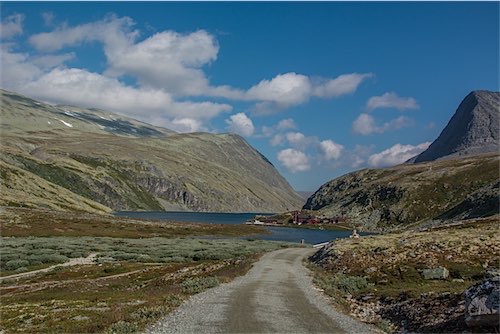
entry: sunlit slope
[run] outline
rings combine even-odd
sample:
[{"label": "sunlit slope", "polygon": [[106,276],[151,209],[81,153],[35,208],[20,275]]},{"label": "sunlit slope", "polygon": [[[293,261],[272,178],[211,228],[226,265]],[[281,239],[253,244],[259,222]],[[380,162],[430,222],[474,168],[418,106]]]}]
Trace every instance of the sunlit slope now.
[{"label": "sunlit slope", "polygon": [[[38,206],[59,201],[51,195],[36,192],[29,188],[23,188],[18,181],[32,175],[42,179],[63,192],[67,191],[103,205],[112,210],[182,210],[239,212],[250,211],[278,212],[300,207],[303,202],[285,180],[267,160],[241,137],[231,134],[216,135],[204,133],[176,134],[169,130],[152,126],[107,112],[66,107],[54,107],[11,93],[2,93],[1,151],[3,192],[16,192],[18,196],[1,196],[0,205]],[[97,118],[104,121],[101,117],[108,119],[105,126]],[[113,124],[112,119],[119,121]]]}]

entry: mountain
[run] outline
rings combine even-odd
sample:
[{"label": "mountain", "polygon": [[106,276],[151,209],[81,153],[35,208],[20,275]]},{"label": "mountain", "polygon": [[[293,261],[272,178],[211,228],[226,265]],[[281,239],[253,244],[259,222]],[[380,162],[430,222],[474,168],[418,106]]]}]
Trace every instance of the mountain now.
[{"label": "mountain", "polygon": [[66,106],[54,106],[13,93],[1,90],[1,94],[0,155],[0,171],[3,185],[0,205],[11,206],[46,207],[62,210],[76,210],[90,212],[107,212],[123,210],[175,210],[237,212],[280,212],[300,207],[302,200],[268,160],[238,135],[201,133],[179,134],[167,129],[154,126],[106,111]]},{"label": "mountain", "polygon": [[413,226],[425,226],[439,224],[446,221],[490,216],[499,213],[500,194],[499,189],[499,107],[500,93],[481,91],[476,91],[469,94],[460,105],[457,111],[439,137],[432,143],[428,149],[408,163],[384,169],[366,169],[350,173],[326,183],[309,198],[302,209],[315,210],[319,214],[332,215],[344,215],[353,223],[366,230],[378,231],[404,229]]},{"label": "mountain", "polygon": [[343,214],[351,222],[366,230],[378,231],[403,229],[412,226],[427,223],[431,220],[443,220],[484,217],[498,213],[499,193],[498,185],[499,155],[494,153],[415,164],[406,164],[384,169],[366,169],[348,174],[328,182],[320,187],[307,201],[303,208],[318,211],[317,213],[331,216]]},{"label": "mountain", "polygon": [[445,157],[461,156],[492,152],[499,152],[500,120],[499,121],[500,107],[500,93],[487,91],[473,91],[462,101],[452,118],[436,140],[423,152],[413,159],[413,162],[419,162],[430,161]]}]

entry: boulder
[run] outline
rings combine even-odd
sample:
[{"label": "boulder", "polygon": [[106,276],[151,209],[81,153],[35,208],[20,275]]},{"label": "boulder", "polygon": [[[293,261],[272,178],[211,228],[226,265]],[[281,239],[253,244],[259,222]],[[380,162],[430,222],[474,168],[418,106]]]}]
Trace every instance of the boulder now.
[{"label": "boulder", "polygon": [[449,270],[443,267],[438,267],[440,268],[427,269],[423,269],[422,274],[423,278],[427,280],[443,280],[448,278],[449,276]]},{"label": "boulder", "polygon": [[500,275],[493,278],[489,278],[478,284],[472,286],[465,291],[465,321],[468,327],[499,327],[500,307],[499,299],[500,295]]}]

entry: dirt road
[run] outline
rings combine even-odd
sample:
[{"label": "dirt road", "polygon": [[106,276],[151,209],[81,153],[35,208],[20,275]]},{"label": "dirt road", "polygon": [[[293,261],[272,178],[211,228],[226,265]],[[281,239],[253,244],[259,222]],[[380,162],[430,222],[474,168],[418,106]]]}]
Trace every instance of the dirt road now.
[{"label": "dirt road", "polygon": [[17,279],[32,276],[41,273],[48,272],[58,267],[62,267],[80,265],[86,265],[93,264],[97,256],[97,253],[93,253],[88,256],[84,258],[83,257],[79,258],[73,258],[66,262],[61,264],[53,265],[49,267],[37,270],[1,277],[0,276],[0,281]]},{"label": "dirt road", "polygon": [[280,250],[264,255],[246,275],[233,281],[195,296],[188,301],[170,315],[150,328],[147,333],[340,333],[344,332],[355,333],[378,332],[373,328],[356,321],[335,311],[329,304],[327,299],[313,287],[308,271],[301,263],[304,258],[315,250],[303,248],[293,248]]}]

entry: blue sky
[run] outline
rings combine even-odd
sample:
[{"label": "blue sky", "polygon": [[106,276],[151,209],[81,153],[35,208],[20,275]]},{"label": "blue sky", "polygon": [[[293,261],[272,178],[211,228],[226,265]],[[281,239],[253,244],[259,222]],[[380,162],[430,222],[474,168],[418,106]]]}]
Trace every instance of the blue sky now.
[{"label": "blue sky", "polygon": [[45,3],[1,2],[2,87],[50,102],[102,108],[182,132],[199,131],[239,133],[272,162],[296,190],[316,190],[322,183],[353,170],[369,167],[383,167],[400,163],[425,149],[439,134],[462,100],[470,91],[480,89],[499,90],[499,2],[455,2],[406,3],[396,2],[370,3],[344,2],[246,2],[113,2],[51,2]]}]

